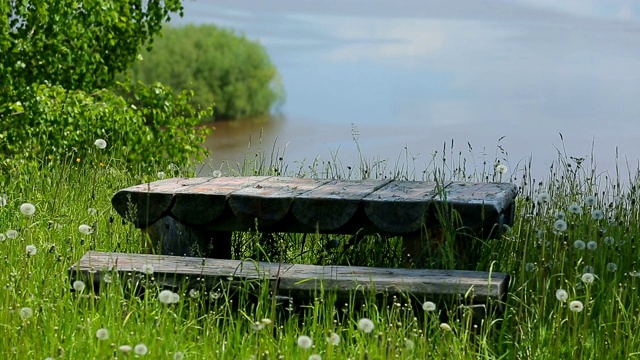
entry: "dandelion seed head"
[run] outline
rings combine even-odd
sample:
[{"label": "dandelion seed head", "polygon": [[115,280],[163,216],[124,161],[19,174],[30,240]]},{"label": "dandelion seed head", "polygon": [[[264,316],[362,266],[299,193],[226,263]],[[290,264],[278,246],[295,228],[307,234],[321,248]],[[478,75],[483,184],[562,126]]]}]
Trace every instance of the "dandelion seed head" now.
[{"label": "dandelion seed head", "polygon": [[374,330],[375,326],[372,320],[371,320],[367,318],[363,318],[358,321],[358,328],[362,331],[366,333],[370,333]]},{"label": "dandelion seed head", "polygon": [[80,292],[84,291],[85,287],[86,287],[84,282],[80,280],[75,280],[72,285],[74,290],[78,292]]},{"label": "dandelion seed head", "polygon": [[133,350],[133,348],[129,345],[122,345],[118,347],[118,350],[126,354],[127,354]]},{"label": "dandelion seed head", "polygon": [[333,332],[332,331],[326,339],[327,343],[331,344],[331,345],[335,346],[339,344],[341,340],[340,336],[337,333]]},{"label": "dandelion seed head", "polygon": [[567,225],[566,221],[562,220],[563,219],[559,219],[554,222],[554,228],[555,230],[563,232],[563,231],[567,230]]},{"label": "dandelion seed head", "polygon": [[441,323],[439,326],[442,331],[447,332],[451,332],[452,330],[451,326],[447,323]]},{"label": "dandelion seed head", "polygon": [[405,348],[410,350],[414,349],[415,345],[414,341],[410,340],[412,339],[406,339],[405,337],[404,342],[404,344]]},{"label": "dandelion seed head", "polygon": [[569,309],[574,312],[582,312],[584,307],[582,302],[578,300],[574,300],[569,303]]},{"label": "dandelion seed head", "polygon": [[607,263],[606,267],[609,272],[613,272],[617,271],[618,268],[616,263],[612,262],[608,262],[610,263]]},{"label": "dandelion seed head", "polygon": [[32,317],[33,315],[33,310],[29,307],[22,307],[19,312],[21,317],[24,319],[28,319]]},{"label": "dandelion seed head", "polygon": [[586,247],[586,245],[584,241],[580,240],[576,240],[573,245],[574,245],[575,248],[579,250],[584,250]]},{"label": "dandelion seed head", "polygon": [[583,268],[583,273],[593,273],[591,274],[595,273],[595,270],[593,266],[588,265]]},{"label": "dandelion seed head", "polygon": [[535,271],[536,267],[534,263],[526,263],[525,266],[525,271],[527,272],[531,272]]},{"label": "dandelion seed head", "polygon": [[107,146],[107,142],[103,139],[97,139],[96,141],[95,139],[94,145],[99,149],[105,149]]},{"label": "dandelion seed head", "polygon": [[629,272],[629,275],[632,277],[640,277],[640,271],[634,271],[636,270]]},{"label": "dandelion seed head", "polygon": [[270,325],[272,324],[272,320],[268,318],[263,318],[262,320],[261,318],[261,323],[265,325]]},{"label": "dandelion seed head", "polygon": [[576,203],[572,203],[569,207],[568,209],[570,213],[577,215],[580,215],[582,212],[582,207]]},{"label": "dandelion seed head", "polygon": [[173,356],[173,360],[183,360],[185,357],[183,353],[179,351],[175,352]]},{"label": "dandelion seed head", "polygon": [[433,302],[429,301],[425,301],[422,305],[423,310],[428,312],[435,311],[436,309],[436,304]]},{"label": "dandelion seed head", "polygon": [[190,298],[194,299],[199,297],[200,293],[198,290],[191,288],[188,293],[190,297]]},{"label": "dandelion seed head", "polygon": [[0,242],[6,241],[6,235],[2,233],[0,233]]},{"label": "dandelion seed head", "polygon": [[595,209],[591,211],[591,218],[594,220],[601,220],[604,218],[604,214],[602,210],[596,209]]},{"label": "dandelion seed head", "polygon": [[589,250],[593,251],[597,250],[598,246],[596,242],[592,240],[593,241],[589,241],[586,245],[586,248]]},{"label": "dandelion seed head", "polygon": [[112,278],[111,274],[107,273],[103,273],[105,274],[102,274],[102,281],[108,284],[112,282]]},{"label": "dandelion seed head", "polygon": [[604,238],[604,243],[607,245],[611,246],[615,244],[615,239],[613,238],[614,237],[608,236]]},{"label": "dandelion seed head", "polygon": [[145,264],[141,266],[141,272],[148,275],[152,275],[154,272],[154,267],[150,264]]},{"label": "dandelion seed head", "polygon": [[166,175],[166,173],[162,171],[158,172],[157,175],[158,179],[165,179]]},{"label": "dandelion seed head", "polygon": [[88,235],[92,233],[93,231],[92,227],[88,225],[84,224],[83,224],[79,226],[78,229],[79,232],[85,235]]},{"label": "dandelion seed head", "polygon": [[148,349],[146,345],[142,343],[135,345],[134,349],[134,353],[140,356],[143,356],[147,354],[148,353]]},{"label": "dandelion seed head", "polygon": [[104,328],[101,328],[96,331],[96,338],[100,340],[107,340],[109,337],[109,332],[108,330]]},{"label": "dandelion seed head", "polygon": [[212,176],[216,178],[218,178],[222,176],[222,172],[219,170],[215,170],[212,172]]},{"label": "dandelion seed head", "polygon": [[596,205],[597,203],[597,197],[595,196],[587,196],[584,201],[585,203],[585,205],[592,207]]},{"label": "dandelion seed head", "polygon": [[6,237],[10,239],[16,239],[18,236],[18,232],[15,230],[14,230],[11,229],[6,231]]},{"label": "dandelion seed head", "polygon": [[35,214],[36,210],[35,206],[33,204],[29,203],[22,203],[20,207],[20,211],[23,215],[28,216],[32,216]]},{"label": "dandelion seed head", "polygon": [[508,167],[503,164],[498,164],[496,167],[496,172],[500,174],[504,174],[508,171]]},{"label": "dandelion seed head", "polygon": [[309,356],[308,360],[322,360],[322,356],[319,354],[313,354]]},{"label": "dandelion seed head", "polygon": [[302,335],[297,338],[297,346],[303,349],[308,349],[313,345],[313,341],[312,340],[309,336],[303,335]]},{"label": "dandelion seed head", "polygon": [[26,253],[28,257],[30,257],[36,255],[37,251],[37,248],[32,244],[26,246]]},{"label": "dandelion seed head", "polygon": [[565,302],[568,298],[568,294],[566,290],[562,289],[558,289],[557,291],[556,289],[555,295],[558,301]]},{"label": "dandelion seed head", "polygon": [[258,332],[262,330],[265,326],[262,322],[255,322],[250,325],[250,326],[253,331]]},{"label": "dandelion seed head", "polygon": [[0,197],[0,207],[3,207],[7,205],[7,201],[5,197],[1,196]]},{"label": "dandelion seed head", "polygon": [[544,192],[540,193],[539,193],[537,197],[537,202],[540,204],[548,203],[551,199],[551,197],[548,193]]},{"label": "dandelion seed head", "polygon": [[98,212],[97,209],[93,208],[88,208],[87,211],[90,216],[96,216]]},{"label": "dandelion seed head", "polygon": [[595,280],[595,276],[591,273],[585,273],[581,276],[581,280],[586,284],[592,284]]},{"label": "dandelion seed head", "polygon": [[555,216],[557,220],[565,220],[566,216],[565,212],[563,211],[557,211]]},{"label": "dandelion seed head", "polygon": [[170,290],[163,290],[159,293],[158,297],[159,301],[164,304],[171,304],[179,302],[180,296],[176,293],[175,293]]}]

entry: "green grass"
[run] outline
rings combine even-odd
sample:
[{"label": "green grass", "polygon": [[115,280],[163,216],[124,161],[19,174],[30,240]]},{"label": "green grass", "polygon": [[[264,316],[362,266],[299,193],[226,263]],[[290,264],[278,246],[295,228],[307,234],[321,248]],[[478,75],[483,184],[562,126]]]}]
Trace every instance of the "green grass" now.
[{"label": "green grass", "polygon": [[[120,188],[155,179],[160,170],[173,177],[184,174],[175,169],[142,169],[128,172],[109,156],[108,148],[78,162],[72,157],[63,162],[46,159],[36,165],[23,164],[0,173],[6,205],[0,208],[0,233],[16,229],[18,237],[1,240],[0,299],[0,347],[7,359],[83,359],[132,358],[140,355],[119,351],[120,346],[144,344],[149,352],[142,357],[156,359],[191,358],[242,359],[308,359],[315,353],[326,359],[414,359],[437,358],[472,359],[482,358],[519,359],[626,359],[640,357],[640,338],[637,331],[640,314],[637,238],[640,234],[638,181],[633,174],[627,178],[598,173],[592,164],[561,154],[543,181],[531,179],[528,163],[505,174],[496,174],[495,163],[504,153],[498,142],[498,150],[489,162],[475,156],[470,146],[467,153],[454,150],[453,144],[432,155],[425,164],[418,165],[418,160],[405,149],[395,165],[363,159],[352,170],[342,166],[337,157],[328,162],[298,162],[298,169],[287,169],[279,154],[271,158],[258,154],[241,166],[222,169],[227,174],[273,173],[302,176],[355,178],[388,177],[424,180],[515,181],[521,186],[515,223],[503,237],[483,242],[477,270],[507,272],[513,276],[504,316],[490,315],[481,327],[471,325],[469,311],[452,309],[448,324],[453,331],[443,330],[437,312],[425,312],[402,296],[384,304],[375,301],[335,303],[330,296],[317,295],[315,301],[294,309],[285,304],[273,308],[271,294],[262,291],[256,300],[247,293],[231,294],[231,289],[191,292],[180,288],[178,303],[165,305],[159,301],[159,289],[150,275],[138,279],[148,288],[146,297],[132,294],[138,287],[117,277],[96,296],[88,289],[72,293],[67,269],[88,250],[143,253],[145,240],[141,232],[122,220],[109,205],[112,194]],[[303,253],[301,236],[276,235],[276,243],[294,241],[293,250],[268,253],[268,249],[255,247],[258,238],[235,235],[238,257],[268,256],[309,263],[344,261],[389,239],[369,238],[357,245],[364,248],[338,255],[323,254],[326,236],[308,235]],[[382,260],[398,241],[390,239],[388,247],[373,256],[373,261],[386,266]],[[368,317],[376,327],[369,333],[359,330],[358,321]],[[35,204],[36,214],[26,217],[18,210],[23,203]],[[313,340],[311,349],[303,349],[296,343],[302,334]],[[579,300],[584,306],[582,312],[571,311],[569,303]],[[91,226],[93,233],[83,234],[77,230],[82,223]],[[555,296],[558,289],[566,290],[567,301],[559,301]],[[99,329],[107,329],[109,339],[99,340],[96,334]],[[461,266],[455,262],[442,261],[438,264],[446,269]],[[326,340],[334,332],[341,340],[336,346]],[[585,269],[595,275],[594,283],[586,283]],[[602,210],[603,219],[593,219],[592,210]],[[38,252],[29,257],[26,246],[34,245]],[[549,194],[549,202],[537,202],[541,193]],[[566,227],[558,220],[558,212],[563,210]],[[568,208],[575,203],[581,214],[571,213]],[[577,240],[585,242],[584,250],[574,247]],[[586,197],[596,196],[592,205],[585,204]]]}]

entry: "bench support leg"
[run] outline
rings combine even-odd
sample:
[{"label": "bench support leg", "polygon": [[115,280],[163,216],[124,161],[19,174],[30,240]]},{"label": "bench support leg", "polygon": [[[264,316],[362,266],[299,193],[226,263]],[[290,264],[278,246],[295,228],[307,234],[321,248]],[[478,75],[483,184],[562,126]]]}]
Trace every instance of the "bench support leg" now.
[{"label": "bench support leg", "polygon": [[443,236],[442,229],[438,228],[434,229],[428,229],[409,234],[403,236],[403,257],[406,268],[424,268],[427,262],[426,259],[436,249],[443,245]]},{"label": "bench support leg", "polygon": [[165,216],[143,230],[148,234],[151,241],[151,246],[149,250],[157,254],[168,255],[196,257],[205,257],[227,259],[231,259],[231,232],[216,232],[208,231],[185,225],[170,216]]}]

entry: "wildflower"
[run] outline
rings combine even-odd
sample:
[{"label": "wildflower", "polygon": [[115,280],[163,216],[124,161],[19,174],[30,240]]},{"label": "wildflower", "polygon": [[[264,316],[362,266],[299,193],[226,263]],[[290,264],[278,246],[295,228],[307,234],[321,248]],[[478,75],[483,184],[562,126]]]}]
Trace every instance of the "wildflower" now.
[{"label": "wildflower", "polygon": [[594,282],[595,278],[595,276],[591,273],[585,273],[581,276],[581,280],[585,283],[587,284],[591,284]]},{"label": "wildflower", "polygon": [[430,301],[425,301],[422,306],[423,310],[428,312],[435,311],[436,309],[436,304]]},{"label": "wildflower", "polygon": [[157,173],[157,177],[160,179],[164,179],[166,176],[165,172],[160,171],[160,172]]},{"label": "wildflower", "polygon": [[0,207],[2,207],[6,206],[7,202],[5,197],[1,196],[0,197]]},{"label": "wildflower", "polygon": [[604,243],[611,246],[615,244],[615,239],[612,237],[610,236],[608,236],[604,238]]},{"label": "wildflower", "polygon": [[548,193],[544,192],[541,193],[537,195],[537,201],[539,204],[543,204],[549,202],[551,199],[550,195]]},{"label": "wildflower", "polygon": [[593,267],[588,265],[583,268],[583,273],[592,273],[592,275],[595,271]]},{"label": "wildflower", "polygon": [[219,170],[214,170],[212,174],[214,176],[212,177],[218,178],[222,176],[222,172]]},{"label": "wildflower", "polygon": [[96,331],[96,337],[100,340],[106,340],[109,338],[109,334],[108,330],[104,328],[101,328]]},{"label": "wildflower", "polygon": [[173,360],[183,360],[184,358],[184,354],[182,352],[178,351],[176,352],[175,352],[173,356]]},{"label": "wildflower", "polygon": [[270,325],[272,324],[272,320],[268,318],[263,318],[261,321],[262,324],[266,325]]},{"label": "wildflower", "polygon": [[525,271],[528,272],[532,272],[534,271],[536,267],[534,263],[526,263],[525,266]]},{"label": "wildflower", "polygon": [[168,169],[171,171],[177,171],[179,169],[178,166],[172,163],[171,163],[168,165]]},{"label": "wildflower", "polygon": [[591,218],[594,220],[600,220],[604,218],[604,214],[603,211],[598,209],[595,209],[591,211]]},{"label": "wildflower", "polygon": [[336,333],[334,332],[330,332],[329,336],[326,339],[327,343],[331,344],[331,345],[335,346],[339,344],[341,340],[340,336]]},{"label": "wildflower", "polygon": [[500,174],[505,174],[508,170],[507,166],[506,166],[502,164],[498,164],[495,169],[496,169],[496,172]]},{"label": "wildflower", "polygon": [[629,272],[629,275],[633,277],[640,277],[640,271],[633,271]]},{"label": "wildflower", "polygon": [[597,200],[596,196],[587,196],[584,201],[586,205],[591,207],[596,205],[597,201]]},{"label": "wildflower", "polygon": [[18,232],[15,230],[9,229],[11,230],[7,230],[6,233],[7,238],[12,239],[16,239],[18,236]]},{"label": "wildflower", "polygon": [[578,300],[574,300],[569,303],[569,309],[574,312],[580,312],[582,311],[584,307],[582,302]]},{"label": "wildflower", "polygon": [[179,295],[175,293],[170,290],[164,290],[160,292],[158,297],[160,301],[161,302],[165,304],[171,304],[176,303],[179,301],[180,297]]},{"label": "wildflower", "polygon": [[118,347],[118,350],[126,354],[127,354],[132,351],[133,348],[129,345],[122,345]]},{"label": "wildflower", "polygon": [[83,224],[78,227],[79,232],[85,235],[88,235],[92,233],[93,231],[93,230],[90,225]]},{"label": "wildflower", "polygon": [[569,207],[568,209],[570,213],[577,215],[580,215],[582,212],[582,208],[576,203],[572,203]]},{"label": "wildflower", "polygon": [[573,245],[574,245],[575,248],[579,250],[584,250],[586,246],[585,242],[581,240],[576,240]]},{"label": "wildflower", "polygon": [[557,211],[555,216],[557,220],[562,220],[564,221],[566,217],[565,212],[561,211]]},{"label": "wildflower", "polygon": [[367,318],[363,318],[358,321],[358,325],[359,329],[366,333],[368,333],[372,332],[375,326],[373,322],[369,319]]},{"label": "wildflower", "polygon": [[587,249],[593,251],[595,251],[598,247],[597,243],[594,241],[589,241],[586,245]]},{"label": "wildflower", "polygon": [[78,292],[80,292],[84,291],[85,287],[85,283],[84,282],[80,280],[75,280],[72,285],[74,290]]},{"label": "wildflower", "polygon": [[308,360],[322,360],[322,359],[321,355],[317,354],[313,354],[309,356]]},{"label": "wildflower", "polygon": [[6,235],[2,233],[0,233],[0,242],[2,242],[6,240]]},{"label": "wildflower", "polygon": [[544,234],[543,230],[542,229],[538,229],[536,233],[536,234],[538,238],[538,239],[542,239],[542,238]]},{"label": "wildflower", "polygon": [[262,322],[255,322],[250,325],[252,326],[250,326],[253,331],[258,332],[262,330],[265,326]]},{"label": "wildflower", "polygon": [[305,349],[305,350],[310,348],[311,347],[313,343],[312,339],[308,336],[304,335],[300,335],[297,340],[297,344],[300,348]]},{"label": "wildflower", "polygon": [[148,353],[148,349],[146,345],[142,343],[138,344],[134,347],[134,353],[140,356],[146,355]]},{"label": "wildflower", "polygon": [[198,290],[191,288],[188,293],[190,297],[190,298],[194,299],[199,297],[200,294]]},{"label": "wildflower", "polygon": [[112,278],[111,274],[107,273],[103,273],[105,274],[102,274],[102,281],[108,284],[112,282]]},{"label": "wildflower", "polygon": [[96,141],[95,139],[94,145],[99,149],[105,149],[107,146],[107,142],[103,139],[97,139]]},{"label": "wildflower", "polygon": [[20,309],[20,316],[24,319],[28,319],[32,317],[33,315],[33,311],[31,308],[27,307],[24,307]]},{"label": "wildflower", "polygon": [[608,262],[610,263],[607,263],[606,267],[609,272],[615,272],[617,269],[617,264],[612,262]]},{"label": "wildflower", "polygon": [[31,244],[26,246],[26,253],[28,257],[34,256],[37,252],[37,248],[33,245]]},{"label": "wildflower", "polygon": [[564,231],[567,229],[567,224],[564,220],[558,219],[560,220],[556,220],[554,224],[554,228],[555,230],[563,232]]},{"label": "wildflower", "polygon": [[34,205],[30,203],[23,203],[20,207],[20,211],[23,215],[27,216],[31,216],[35,214],[36,209]]},{"label": "wildflower", "polygon": [[411,350],[415,347],[415,343],[412,340],[408,339],[404,339],[404,345],[407,349]]},{"label": "wildflower", "polygon": [[141,272],[148,275],[152,275],[154,273],[154,269],[152,265],[150,264],[145,264],[141,266]]},{"label": "wildflower", "polygon": [[568,298],[568,293],[563,289],[557,289],[555,295],[558,301],[565,302]]},{"label": "wildflower", "polygon": [[88,210],[87,211],[90,216],[96,216],[97,214],[97,209],[93,208],[88,208]]},{"label": "wildflower", "polygon": [[445,332],[451,332],[452,330],[451,326],[449,324],[445,323],[441,323],[440,325],[440,329]]}]

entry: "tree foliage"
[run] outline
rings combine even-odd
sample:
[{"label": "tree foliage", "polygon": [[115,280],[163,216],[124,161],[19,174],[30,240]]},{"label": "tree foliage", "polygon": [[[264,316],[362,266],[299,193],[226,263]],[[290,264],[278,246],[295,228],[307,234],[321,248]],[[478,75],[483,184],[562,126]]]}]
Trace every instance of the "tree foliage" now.
[{"label": "tree foliage", "polygon": [[158,81],[177,90],[194,90],[192,102],[195,106],[206,107],[214,104],[215,119],[231,119],[263,115],[269,112],[271,108],[283,99],[283,92],[278,73],[265,50],[259,43],[251,41],[228,30],[211,25],[196,26],[191,25],[180,27],[165,27],[161,38],[157,39],[152,50],[143,54],[144,60],[136,63],[132,68],[132,79],[147,82]]},{"label": "tree foliage", "polygon": [[[207,112],[196,112],[189,104],[190,93],[176,94],[160,85],[129,85],[124,88],[116,82],[116,75],[132,65],[144,46],[150,46],[164,23],[169,20],[172,13],[182,13],[181,0],[28,0],[0,1],[0,118],[0,153],[10,158],[34,158],[85,148],[98,137],[106,138],[113,150],[111,154],[131,162],[153,163],[162,160],[183,162],[202,153],[203,133],[194,127]],[[129,92],[134,96],[121,96]]]}]

